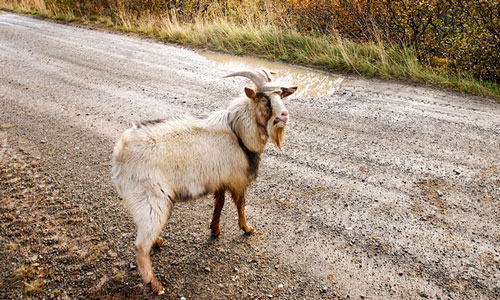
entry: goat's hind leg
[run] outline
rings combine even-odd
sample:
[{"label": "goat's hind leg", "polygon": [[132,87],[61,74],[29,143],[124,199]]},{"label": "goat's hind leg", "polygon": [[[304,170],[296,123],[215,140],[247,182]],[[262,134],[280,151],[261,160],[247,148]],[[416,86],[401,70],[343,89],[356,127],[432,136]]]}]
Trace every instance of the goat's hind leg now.
[{"label": "goat's hind leg", "polygon": [[153,244],[154,247],[158,247],[159,248],[163,246],[164,244],[164,240],[160,235],[155,241]]},{"label": "goat's hind leg", "polygon": [[211,236],[216,237],[220,236],[220,224],[219,224],[221,212],[224,205],[225,199],[225,189],[221,189],[221,190],[216,191],[214,195],[215,197],[215,204],[213,216],[212,221],[210,226],[211,232]]},{"label": "goat's hind leg", "polygon": [[136,252],[136,259],[139,271],[145,284],[150,283],[153,293],[160,295],[164,293],[164,288],[154,275],[150,255],[150,251],[154,243],[158,243],[159,236],[171,212],[172,206],[172,202],[168,200],[157,198],[153,196],[149,196],[149,198],[142,202],[140,207],[136,207],[136,209],[133,213],[134,219],[137,225]]}]

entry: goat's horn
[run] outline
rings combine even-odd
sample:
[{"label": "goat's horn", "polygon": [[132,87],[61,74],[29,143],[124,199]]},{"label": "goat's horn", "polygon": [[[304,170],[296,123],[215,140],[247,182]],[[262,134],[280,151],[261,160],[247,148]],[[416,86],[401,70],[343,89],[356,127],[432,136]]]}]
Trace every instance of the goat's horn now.
[{"label": "goat's horn", "polygon": [[273,74],[277,74],[275,72],[269,71],[265,69],[262,69],[262,72],[265,76],[268,82],[274,81],[273,80],[273,79],[271,75]]},{"label": "goat's horn", "polygon": [[224,78],[236,76],[240,76],[248,78],[252,80],[258,88],[262,87],[266,84],[267,80],[264,75],[256,72],[244,71],[240,71],[242,72],[238,72],[227,75],[222,78]]}]

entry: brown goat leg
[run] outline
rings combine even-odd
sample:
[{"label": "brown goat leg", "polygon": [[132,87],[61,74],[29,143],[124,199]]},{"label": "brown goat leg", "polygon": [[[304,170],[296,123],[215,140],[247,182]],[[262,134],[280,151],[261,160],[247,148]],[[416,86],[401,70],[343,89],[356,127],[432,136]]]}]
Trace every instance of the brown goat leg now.
[{"label": "brown goat leg", "polygon": [[211,235],[215,237],[219,236],[220,234],[220,226],[219,224],[221,212],[224,205],[225,199],[225,191],[226,190],[223,189],[216,191],[214,195],[215,197],[215,204],[213,216],[212,221],[210,226],[211,230]]},{"label": "brown goat leg", "polygon": [[251,234],[254,233],[254,228],[248,224],[246,219],[245,212],[245,206],[244,191],[243,193],[233,192],[232,194],[233,200],[236,206],[238,214],[238,224],[241,229],[247,234]]},{"label": "brown goat leg", "polygon": [[164,239],[162,237],[158,237],[153,244],[154,247],[158,247],[159,248],[163,246],[164,244]]}]

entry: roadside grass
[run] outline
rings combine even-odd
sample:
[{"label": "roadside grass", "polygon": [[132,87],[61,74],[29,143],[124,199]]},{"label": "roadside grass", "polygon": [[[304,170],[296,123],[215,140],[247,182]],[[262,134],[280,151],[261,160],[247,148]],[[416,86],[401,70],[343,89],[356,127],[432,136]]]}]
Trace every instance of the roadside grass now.
[{"label": "roadside grass", "polygon": [[46,6],[42,0],[26,0],[16,1],[0,0],[0,8],[11,11],[67,22],[78,22],[86,25],[110,28],[121,31],[143,35],[163,41],[192,46],[205,49],[240,55],[246,55],[308,66],[334,72],[352,73],[367,77],[375,77],[385,79],[394,79],[495,98],[500,102],[500,87],[496,84],[457,74],[449,74],[438,67],[433,68],[428,64],[420,63],[413,50],[377,42],[355,43],[334,33],[329,35],[314,34],[305,35],[291,29],[284,24],[280,26],[268,21],[274,17],[266,18],[237,11],[237,15],[244,16],[241,22],[236,23],[226,16],[216,14],[209,20],[196,15],[188,21],[182,21],[172,12],[161,16],[144,13],[140,15],[128,13],[123,7],[118,6],[112,16],[104,15],[85,15],[74,11],[53,6]]}]

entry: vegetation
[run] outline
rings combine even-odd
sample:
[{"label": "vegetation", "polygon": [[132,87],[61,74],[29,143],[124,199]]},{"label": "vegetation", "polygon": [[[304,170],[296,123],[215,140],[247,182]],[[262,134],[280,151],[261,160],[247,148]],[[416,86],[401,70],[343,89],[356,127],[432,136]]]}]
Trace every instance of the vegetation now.
[{"label": "vegetation", "polygon": [[88,24],[112,27],[119,30],[138,33],[162,40],[238,54],[252,55],[317,67],[333,71],[353,72],[365,76],[404,80],[449,88],[459,91],[500,98],[500,7],[496,0],[382,0],[378,1],[364,0],[341,1],[337,0],[173,0],[86,0],[0,0],[0,7],[64,21],[80,21]]}]

